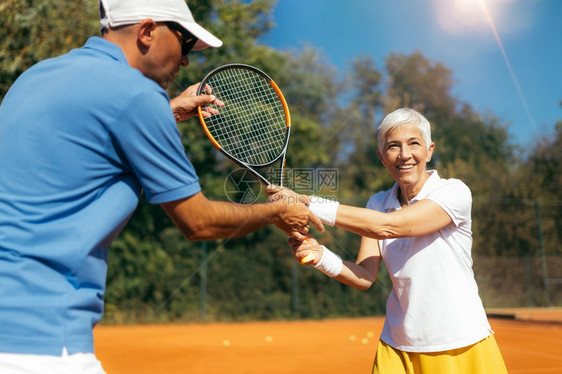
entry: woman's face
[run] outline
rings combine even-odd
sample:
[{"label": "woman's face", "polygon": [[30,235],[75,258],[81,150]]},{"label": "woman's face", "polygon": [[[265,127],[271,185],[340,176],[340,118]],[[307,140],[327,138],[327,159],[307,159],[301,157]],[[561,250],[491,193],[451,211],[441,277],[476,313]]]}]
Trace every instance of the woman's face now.
[{"label": "woman's face", "polygon": [[423,137],[421,132],[417,127],[410,125],[398,127],[388,132],[385,137],[382,149],[378,150],[377,153],[381,161],[404,192],[411,194],[417,194],[427,179],[426,165],[431,159],[434,147],[433,142],[428,146]]}]

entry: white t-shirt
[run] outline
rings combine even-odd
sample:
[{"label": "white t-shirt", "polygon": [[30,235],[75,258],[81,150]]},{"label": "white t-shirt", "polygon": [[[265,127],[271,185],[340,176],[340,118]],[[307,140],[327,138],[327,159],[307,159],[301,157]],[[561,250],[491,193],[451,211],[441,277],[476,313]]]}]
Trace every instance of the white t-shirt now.
[{"label": "white t-shirt", "polygon": [[[429,199],[440,205],[452,219],[452,223],[440,230],[425,236],[406,238],[379,240],[381,254],[393,284],[393,288],[387,301],[385,322],[381,338],[384,342],[397,349],[411,352],[436,352],[464,347],[476,343],[493,333],[488,322],[478,291],[472,268],[471,248],[472,244],[471,219],[471,208],[472,198],[470,190],[462,181],[455,179],[441,179],[436,171],[430,171],[430,176],[416,197],[410,201],[410,205],[422,199]],[[367,203],[367,208],[383,212],[391,212],[402,208],[397,197],[398,185],[395,185],[392,189],[374,194]]]}]

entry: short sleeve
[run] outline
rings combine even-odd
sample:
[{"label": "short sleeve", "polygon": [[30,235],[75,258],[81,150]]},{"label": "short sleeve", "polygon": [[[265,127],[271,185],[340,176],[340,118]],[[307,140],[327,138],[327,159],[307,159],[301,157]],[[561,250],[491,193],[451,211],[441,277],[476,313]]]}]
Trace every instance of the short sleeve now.
[{"label": "short sleeve", "polygon": [[201,190],[196,172],[193,166],[186,156],[181,140],[181,136],[172,113],[166,93],[162,92],[144,93],[135,96],[115,124],[114,134],[120,149],[140,183],[149,202],[157,204],[176,200],[193,195]]},{"label": "short sleeve", "polygon": [[395,197],[398,186],[395,184],[392,189],[384,191],[380,191],[372,195],[367,202],[366,207],[368,209],[374,210],[382,212],[388,212],[396,210],[400,208],[397,200]]},{"label": "short sleeve", "polygon": [[455,226],[458,226],[464,222],[470,222],[471,218],[472,195],[468,186],[458,179],[447,179],[424,198],[430,199],[435,202],[444,209],[446,213],[450,216]]},{"label": "short sleeve", "polygon": [[367,210],[368,209],[380,211],[384,211],[382,204],[384,199],[383,198],[382,193],[376,193],[370,197],[366,205]]}]

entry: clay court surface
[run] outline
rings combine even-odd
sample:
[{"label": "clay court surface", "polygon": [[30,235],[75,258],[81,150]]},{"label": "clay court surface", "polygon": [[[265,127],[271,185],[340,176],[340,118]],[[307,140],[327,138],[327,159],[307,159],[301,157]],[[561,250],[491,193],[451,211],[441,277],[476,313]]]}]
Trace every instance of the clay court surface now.
[{"label": "clay court surface", "polygon": [[[96,352],[108,374],[179,373],[201,374],[226,373],[232,374],[273,373],[370,373],[379,335],[382,329],[383,318],[361,318],[314,321],[223,323],[169,325],[117,326],[98,326],[95,330]],[[539,310],[535,309],[493,311],[490,321],[510,374],[524,374],[562,373],[562,309]]]}]

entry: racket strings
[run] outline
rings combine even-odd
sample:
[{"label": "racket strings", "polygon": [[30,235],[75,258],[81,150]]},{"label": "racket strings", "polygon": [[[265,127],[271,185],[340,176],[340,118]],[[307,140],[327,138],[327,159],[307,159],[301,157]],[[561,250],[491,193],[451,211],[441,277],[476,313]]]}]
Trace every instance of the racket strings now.
[{"label": "racket strings", "polygon": [[277,159],[284,149],[287,135],[287,122],[283,104],[277,92],[265,78],[255,72],[241,68],[222,70],[205,82],[211,86],[214,95],[225,104],[224,107],[217,107],[220,113],[205,120],[208,130],[223,149],[242,161],[256,166],[269,164]]},{"label": "racket strings", "polygon": [[[238,113],[239,126],[230,126],[230,130],[224,133],[229,136],[231,140],[235,140],[240,147],[236,148],[231,147],[231,150],[238,149],[240,154],[246,159],[253,157],[264,162],[276,157],[278,153],[271,148],[272,135],[276,135],[276,133],[268,133],[269,129],[265,126],[252,126],[252,120],[257,119],[261,122],[270,124],[275,118],[269,115],[268,111],[263,111],[255,118],[250,111],[243,111]],[[264,92],[263,87],[263,81],[258,81],[257,83],[261,85],[259,90],[250,90],[245,93],[240,89],[236,81],[237,77],[233,72],[229,72],[226,82],[226,87],[232,95],[232,102],[242,105],[246,101],[251,104],[253,111],[259,111],[260,108],[256,108],[256,103],[268,105],[274,104],[270,92],[268,96],[257,96],[256,92]],[[244,136],[249,137],[253,137],[254,143],[252,149],[246,146],[244,139],[239,138]],[[248,77],[251,84],[256,83],[256,77],[249,76],[249,74],[245,74],[245,84],[248,84]],[[278,142],[283,142],[282,134],[277,138]],[[265,89],[267,90],[271,89],[269,85]],[[264,119],[263,113],[267,114]],[[261,103],[257,100],[263,101]]]}]

